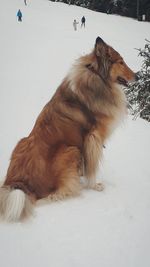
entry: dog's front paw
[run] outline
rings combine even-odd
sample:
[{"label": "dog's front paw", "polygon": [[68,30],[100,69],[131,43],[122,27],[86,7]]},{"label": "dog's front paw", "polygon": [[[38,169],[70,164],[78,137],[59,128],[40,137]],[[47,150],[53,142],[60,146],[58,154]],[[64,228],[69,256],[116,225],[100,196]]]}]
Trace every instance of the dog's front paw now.
[{"label": "dog's front paw", "polygon": [[104,185],[101,183],[97,183],[93,186],[92,190],[93,189],[97,191],[103,191],[104,189]]}]

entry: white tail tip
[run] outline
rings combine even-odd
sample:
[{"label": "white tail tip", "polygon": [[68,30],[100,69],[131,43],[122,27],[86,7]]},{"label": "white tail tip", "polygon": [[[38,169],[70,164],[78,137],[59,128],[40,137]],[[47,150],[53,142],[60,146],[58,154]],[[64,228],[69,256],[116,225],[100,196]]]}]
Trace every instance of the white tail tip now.
[{"label": "white tail tip", "polygon": [[5,220],[11,222],[9,221],[15,222],[20,220],[30,214],[31,214],[32,206],[32,205],[28,197],[22,190],[18,189],[12,189],[3,187],[1,188],[0,189],[0,216]]}]

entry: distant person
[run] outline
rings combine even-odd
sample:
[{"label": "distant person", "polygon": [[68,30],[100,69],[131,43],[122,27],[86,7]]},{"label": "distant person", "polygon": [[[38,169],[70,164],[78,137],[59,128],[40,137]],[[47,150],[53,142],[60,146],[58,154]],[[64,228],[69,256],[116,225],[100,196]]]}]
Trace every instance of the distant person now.
[{"label": "distant person", "polygon": [[74,30],[76,31],[77,30],[77,26],[78,22],[77,23],[76,19],[74,19],[73,24]]},{"label": "distant person", "polygon": [[83,25],[85,28],[85,19],[84,15],[81,19],[81,29]]},{"label": "distant person", "polygon": [[18,21],[20,21],[21,23],[22,19],[22,13],[20,9],[19,9],[17,13]]},{"label": "distant person", "polygon": [[25,0],[24,0],[24,4],[27,5],[27,1]]}]

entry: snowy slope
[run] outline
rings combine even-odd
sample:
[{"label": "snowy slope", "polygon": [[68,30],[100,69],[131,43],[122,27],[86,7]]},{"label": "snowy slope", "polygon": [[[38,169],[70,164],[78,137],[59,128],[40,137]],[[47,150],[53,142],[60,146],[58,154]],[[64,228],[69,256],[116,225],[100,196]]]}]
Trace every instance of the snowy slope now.
[{"label": "snowy slope", "polygon": [[[64,267],[68,266],[75,267],[150,267],[150,261],[149,247],[150,247],[149,231],[150,217],[150,174],[149,161],[150,139],[150,124],[142,120],[132,121],[129,117],[114,134],[106,145],[103,163],[96,178],[103,180],[106,189],[102,192],[84,191],[80,197],[48,205],[37,207],[35,217],[25,224],[0,224],[0,266],[5,267],[42,267]],[[141,61],[137,56],[137,52],[134,48],[144,47],[145,38],[150,39],[150,24],[136,21],[132,19],[98,13],[78,7],[70,6],[45,0],[27,0],[28,6],[24,6],[24,0],[1,1],[0,16],[0,30],[1,34],[0,49],[0,169],[0,179],[3,179],[6,173],[11,152],[18,140],[28,134],[32,128],[36,118],[42,108],[52,95],[75,59],[91,50],[98,35],[120,52],[132,69],[136,71],[141,67]],[[83,15],[87,18],[86,30],[78,28],[77,32],[73,31],[72,23],[74,19],[80,20]],[[17,23],[16,14],[19,7],[23,13],[23,23]]]}]

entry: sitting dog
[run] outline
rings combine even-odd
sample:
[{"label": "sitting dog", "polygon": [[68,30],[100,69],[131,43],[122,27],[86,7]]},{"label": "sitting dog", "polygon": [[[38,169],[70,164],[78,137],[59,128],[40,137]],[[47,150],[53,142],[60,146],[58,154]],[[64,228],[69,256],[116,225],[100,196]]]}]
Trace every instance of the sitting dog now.
[{"label": "sitting dog", "polygon": [[28,137],[22,139],[15,148],[12,154],[10,163],[4,184],[0,189],[0,213],[5,220],[12,221],[16,221],[26,217],[31,213],[32,207],[37,200],[45,198],[57,200],[70,196],[75,196],[79,194],[81,189],[80,176],[82,175],[86,178],[88,187],[98,190],[103,190],[102,184],[97,184],[95,176],[99,161],[102,157],[103,145],[118,124],[123,118],[126,113],[126,99],[122,87],[127,85],[128,81],[134,80],[136,75],[126,64],[120,54],[107,44],[99,37],[97,37],[93,51],[89,54],[78,59],[68,74],[59,86],[51,100],[45,106],[37,119],[35,124],[31,132]]}]

